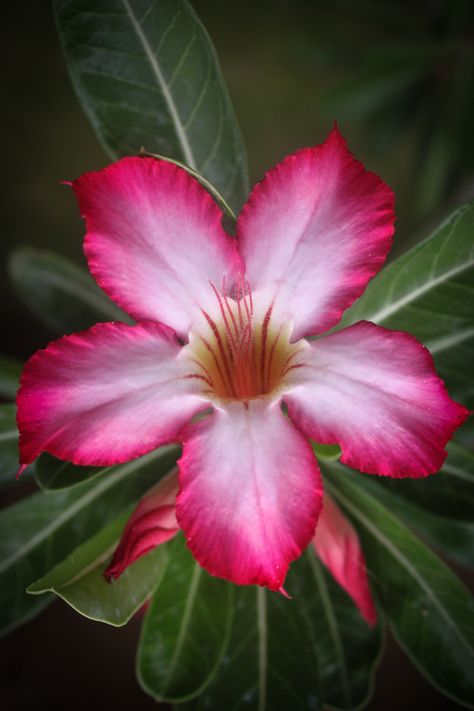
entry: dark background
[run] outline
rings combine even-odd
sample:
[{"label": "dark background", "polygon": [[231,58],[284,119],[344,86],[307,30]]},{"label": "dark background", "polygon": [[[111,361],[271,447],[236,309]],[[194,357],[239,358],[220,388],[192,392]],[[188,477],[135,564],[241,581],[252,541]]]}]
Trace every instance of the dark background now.
[{"label": "dark background", "polygon": [[[336,118],[354,153],[395,188],[398,214],[395,254],[429,232],[453,207],[474,196],[473,155],[474,60],[473,43],[473,1],[292,0],[267,2],[196,0],[194,5],[214,41],[247,145],[252,183],[282,157],[300,147],[322,142]],[[58,183],[104,165],[108,162],[74,96],[65,68],[48,1],[36,0],[4,9],[0,34],[1,124],[3,166],[0,299],[2,326],[1,352],[24,359],[54,336],[21,306],[8,283],[6,264],[8,254],[18,245],[30,245],[58,252],[85,266],[81,248],[83,228],[71,193]],[[0,703],[4,711],[78,709],[106,704],[112,708],[157,708],[139,689],[134,678],[134,654],[139,626],[136,620],[118,631],[83,619],[59,601],[38,618],[0,642]],[[377,675],[375,695],[368,710],[460,709],[432,689],[390,640],[387,654]]]}]

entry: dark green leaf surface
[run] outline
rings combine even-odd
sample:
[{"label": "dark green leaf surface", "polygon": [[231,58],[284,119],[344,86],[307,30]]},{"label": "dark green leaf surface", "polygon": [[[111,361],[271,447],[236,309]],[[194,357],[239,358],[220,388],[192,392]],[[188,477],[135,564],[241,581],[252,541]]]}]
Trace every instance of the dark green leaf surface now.
[{"label": "dark green leaf surface", "polygon": [[124,314],[102,291],[87,272],[77,267],[66,259],[50,253],[29,248],[22,248],[13,253],[9,263],[9,270],[12,281],[18,296],[34,314],[59,334],[69,333],[86,329],[98,322],[111,321],[130,321],[129,317]]},{"label": "dark green leaf surface", "polygon": [[292,596],[291,600],[277,593],[254,587],[235,588],[236,606],[233,630],[229,646],[214,681],[201,697],[194,702],[190,709],[248,709],[252,711],[276,711],[318,709],[329,706],[339,709],[353,709],[359,707],[367,698],[371,690],[373,673],[380,654],[381,642],[380,628],[370,629],[359,614],[353,603],[320,564],[311,548],[294,564],[285,587]]},{"label": "dark green leaf surface", "polygon": [[15,477],[18,470],[18,432],[16,424],[16,409],[15,405],[0,405],[0,488],[12,486],[15,482]]},{"label": "dark green leaf surface", "polygon": [[207,34],[187,0],[110,0],[99,7],[94,0],[54,0],[56,18],[72,81],[80,102],[90,119],[102,144],[113,158],[137,153],[142,148],[181,161],[201,174],[214,185],[235,210],[239,209],[248,192],[246,161],[242,140],[213,46]]},{"label": "dark green leaf surface", "polygon": [[17,361],[0,355],[0,397],[11,399],[15,398],[18,387],[22,364]]},{"label": "dark green leaf surface", "polygon": [[369,320],[388,328],[407,331],[413,334],[427,346],[434,357],[437,370],[446,382],[450,391],[469,407],[474,406],[474,381],[472,365],[474,361],[474,310],[472,306],[474,298],[474,204],[470,203],[461,207],[429,238],[386,267],[369,285],[365,293],[346,314],[341,325],[345,326],[362,319]]},{"label": "dark green leaf surface", "polygon": [[0,631],[5,631],[27,618],[40,606],[44,604],[40,599],[26,594],[25,588],[66,557],[65,556],[133,504],[167,472],[168,464],[164,470],[161,465],[162,453],[159,449],[140,459],[106,469],[102,476],[90,482],[86,482],[69,491],[61,491],[48,494],[38,493],[0,512]]},{"label": "dark green leaf surface", "polygon": [[474,605],[471,597],[458,578],[385,506],[377,500],[375,485],[366,477],[337,464],[325,466],[330,492],[349,514],[358,528],[371,576],[371,582],[385,611],[396,638],[414,663],[441,691],[467,705],[474,705],[474,681],[472,673],[474,666]]},{"label": "dark green leaf surface", "polygon": [[158,700],[180,701],[196,695],[210,682],[227,646],[233,611],[233,586],[210,576],[196,563],[185,546],[183,537],[179,536],[167,546],[168,564],[146,616],[138,649],[137,670],[139,680],[143,688]]},{"label": "dark green leaf surface", "polygon": [[110,560],[131,511],[131,508],[121,516],[102,529],[94,536],[69,554],[66,559],[53,568],[48,574],[29,586],[28,592],[32,594],[43,594],[49,591],[54,592],[78,612],[88,618],[115,626],[125,625],[151,595],[165,567],[166,561],[166,553],[162,545],[127,568],[118,580],[109,583],[104,580],[103,573]]},{"label": "dark green leaf surface", "polygon": [[474,453],[451,441],[447,447],[449,455],[441,471],[423,479],[399,479],[379,478],[375,480],[378,485],[415,504],[424,510],[442,517],[463,520],[472,522],[474,517]]},{"label": "dark green leaf surface", "polygon": [[392,491],[390,487],[378,486],[379,480],[369,482],[375,487],[374,494],[387,508],[405,521],[406,525],[417,532],[417,534],[446,558],[456,564],[469,569],[474,568],[474,523],[443,517],[432,513],[412,503],[406,498],[399,496],[397,491]]},{"label": "dark green leaf surface", "polygon": [[[35,479],[40,488],[47,492],[68,489],[72,488],[103,474],[108,470],[101,467],[77,466],[68,462],[62,461],[48,454],[44,454],[39,457],[35,464]],[[160,448],[160,471],[163,472],[170,470],[175,464],[179,456],[180,451],[178,447],[170,445],[171,446],[164,446]]]},{"label": "dark green leaf surface", "polygon": [[84,466],[77,466],[70,463],[62,461],[46,453],[40,456],[36,461],[35,466],[35,479],[40,488],[45,492],[62,490],[72,488],[101,475],[105,468]]}]

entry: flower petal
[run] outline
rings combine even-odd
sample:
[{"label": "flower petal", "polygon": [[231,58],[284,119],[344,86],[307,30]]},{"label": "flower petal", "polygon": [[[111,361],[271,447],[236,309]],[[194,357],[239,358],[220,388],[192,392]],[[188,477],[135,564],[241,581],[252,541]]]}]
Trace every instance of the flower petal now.
[{"label": "flower petal", "polygon": [[32,356],[24,368],[17,400],[20,437],[20,460],[23,465],[31,462],[43,451],[77,464],[105,466],[126,461],[142,455],[167,442],[176,440],[183,425],[199,410],[206,406],[202,399],[191,394],[192,380],[183,377],[179,355],[181,348],[173,331],[162,325],[153,323],[130,326],[118,323],[97,324],[86,332],[63,337]]},{"label": "flower petal", "polygon": [[80,211],[86,222],[87,232],[84,247],[90,269],[98,283],[111,298],[136,319],[160,321],[172,327],[183,337],[187,334],[198,304],[204,306],[215,301],[209,280],[220,288],[224,275],[230,287],[240,262],[234,241],[224,231],[221,225],[222,213],[205,189],[183,169],[165,161],[136,157],[123,159],[98,172],[86,173],[72,184],[78,200]]},{"label": "flower petal", "polygon": [[456,428],[462,424],[469,413],[467,409],[450,399],[442,380],[436,374],[431,356],[425,347],[409,334],[380,327],[368,322],[359,323],[311,343],[312,354],[305,353],[306,367],[299,369],[300,384],[284,396],[290,417],[307,436],[322,444],[339,444],[342,449],[342,462],[365,472],[397,477],[422,477],[439,470],[446,457],[445,446]]},{"label": "flower petal", "polygon": [[180,531],[175,514],[175,504],[178,485],[176,472],[173,472],[158,483],[140,502],[127,523],[118,546],[115,551],[111,561],[104,573],[105,578],[109,581],[120,577],[126,568],[138,559],[159,545],[173,538]]},{"label": "flower petal", "polygon": [[233,402],[206,420],[190,427],[184,438],[184,450],[180,463],[180,490],[177,500],[177,519],[185,533],[188,545],[197,561],[212,574],[240,584],[258,584],[277,591],[282,587],[290,562],[298,557],[312,538],[321,506],[322,490],[318,466],[309,444],[284,416],[278,404],[272,406],[262,400],[252,400],[247,403]]},{"label": "flower petal", "polygon": [[319,519],[313,542],[314,547],[319,557],[339,584],[353,600],[365,620],[371,625],[375,624],[377,616],[368,580],[365,559],[362,551],[357,533],[350,522],[329,495],[325,492],[323,500],[323,509]]},{"label": "flower petal", "polygon": [[265,291],[269,300],[276,297],[276,309],[293,319],[295,326],[294,338],[325,332],[337,323],[346,309],[363,293],[369,280],[379,271],[391,246],[394,217],[394,200],[392,191],[379,177],[365,169],[349,152],[344,139],[336,126],[322,145],[301,150],[289,156],[265,176],[264,180],[255,187],[238,220],[237,235],[250,286],[255,291]]}]

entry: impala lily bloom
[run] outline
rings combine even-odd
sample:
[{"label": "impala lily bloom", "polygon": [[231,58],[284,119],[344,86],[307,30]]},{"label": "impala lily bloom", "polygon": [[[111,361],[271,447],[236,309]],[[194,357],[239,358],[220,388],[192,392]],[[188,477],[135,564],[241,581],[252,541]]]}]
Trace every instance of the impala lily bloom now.
[{"label": "impala lily bloom", "polygon": [[[82,176],[72,184],[87,227],[85,251],[92,274],[106,293],[138,322],[135,326],[109,322],[61,339],[35,354],[24,368],[18,398],[21,466],[29,464],[43,451],[81,465],[110,465],[136,458],[170,441],[183,443],[175,516],[197,561],[211,573],[241,584],[257,584],[281,590],[289,565],[312,540],[322,504],[322,486],[318,466],[307,438],[341,445],[343,462],[362,471],[389,476],[424,476],[438,470],[446,457],[445,444],[468,413],[449,397],[426,349],[411,336],[363,322],[312,341],[304,340],[332,328],[386,260],[393,231],[393,195],[387,186],[352,157],[336,127],[323,145],[291,154],[256,186],[238,218],[236,240],[223,232],[221,211],[201,185],[182,168],[151,158],[125,158],[101,171]],[[289,418],[282,412],[281,403],[287,404]]]}]

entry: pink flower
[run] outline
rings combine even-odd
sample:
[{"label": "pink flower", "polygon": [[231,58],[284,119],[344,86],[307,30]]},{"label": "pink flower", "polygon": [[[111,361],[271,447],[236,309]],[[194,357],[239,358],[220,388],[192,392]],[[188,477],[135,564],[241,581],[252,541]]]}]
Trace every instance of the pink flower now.
[{"label": "pink flower", "polygon": [[[414,337],[364,322],[314,340],[305,340],[332,328],[382,266],[390,247],[394,220],[392,190],[353,158],[336,127],[323,145],[289,155],[254,188],[238,219],[236,240],[223,232],[221,211],[201,185],[182,168],[150,158],[125,158],[101,171],[82,176],[72,184],[87,226],[85,251],[92,274],[106,293],[138,322],[135,326],[109,322],[61,339],[35,354],[25,366],[18,396],[21,466],[29,464],[43,451],[81,465],[110,465],[136,458],[170,441],[183,443],[175,516],[197,561],[212,574],[243,584],[257,584],[281,590],[289,565],[313,539],[323,500],[321,476],[308,439],[341,445],[343,462],[362,471],[397,477],[422,477],[438,470],[446,457],[445,444],[467,415],[467,410],[450,399],[427,351]],[[338,558],[328,551],[336,529],[326,526],[316,546],[322,559]],[[331,564],[334,570],[347,567],[341,557]]]}]

